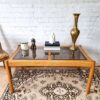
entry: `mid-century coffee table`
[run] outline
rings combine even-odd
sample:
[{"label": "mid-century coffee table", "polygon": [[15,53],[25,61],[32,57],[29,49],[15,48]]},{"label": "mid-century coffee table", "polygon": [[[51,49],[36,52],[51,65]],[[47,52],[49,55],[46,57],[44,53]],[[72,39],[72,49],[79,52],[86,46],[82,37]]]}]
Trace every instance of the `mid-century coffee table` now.
[{"label": "mid-century coffee table", "polygon": [[44,67],[42,66],[51,67],[58,67],[56,66],[63,67],[74,67],[85,68],[89,68],[90,70],[87,84],[86,91],[87,95],[90,91],[91,83],[92,83],[92,79],[94,71],[95,62],[86,54],[82,48],[82,46],[77,46],[77,50],[75,51],[74,52],[69,49],[69,47],[61,47],[61,50],[56,52],[54,51],[44,51],[44,48],[42,47],[37,47],[36,51],[34,51],[30,49],[29,51],[29,55],[24,57],[23,55],[22,57],[22,52],[20,46],[18,46],[18,47],[11,57],[7,60],[5,62],[6,69],[8,77],[9,86],[10,88],[10,92],[13,93],[14,91],[12,80],[12,76],[11,69],[12,67],[16,67],[17,68],[22,67],[22,68],[26,66],[29,67],[40,67],[38,66]]}]

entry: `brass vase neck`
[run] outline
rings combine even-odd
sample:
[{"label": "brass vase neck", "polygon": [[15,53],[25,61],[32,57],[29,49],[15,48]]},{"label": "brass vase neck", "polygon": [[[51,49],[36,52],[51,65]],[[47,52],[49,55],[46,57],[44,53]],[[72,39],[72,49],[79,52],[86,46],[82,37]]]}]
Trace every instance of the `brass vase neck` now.
[{"label": "brass vase neck", "polygon": [[74,23],[74,28],[77,28],[78,23],[78,19],[80,14],[75,14],[77,13],[73,14],[74,16],[74,20],[75,18]]}]

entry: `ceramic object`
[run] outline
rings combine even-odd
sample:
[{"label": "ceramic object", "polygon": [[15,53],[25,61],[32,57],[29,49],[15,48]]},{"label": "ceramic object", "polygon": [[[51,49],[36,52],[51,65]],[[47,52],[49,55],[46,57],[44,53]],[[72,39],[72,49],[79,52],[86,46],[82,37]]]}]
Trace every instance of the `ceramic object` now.
[{"label": "ceramic object", "polygon": [[21,50],[28,50],[29,49],[28,42],[24,42],[26,43],[21,43]]},{"label": "ceramic object", "polygon": [[53,34],[51,34],[49,42],[50,43],[52,44],[55,43],[56,39],[54,32]]}]

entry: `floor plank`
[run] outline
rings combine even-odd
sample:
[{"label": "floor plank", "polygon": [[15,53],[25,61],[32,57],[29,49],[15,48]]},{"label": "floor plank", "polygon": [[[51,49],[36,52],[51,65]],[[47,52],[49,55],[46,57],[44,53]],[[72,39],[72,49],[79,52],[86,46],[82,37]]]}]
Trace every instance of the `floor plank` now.
[{"label": "floor plank", "polygon": [[[4,91],[8,83],[7,79],[7,75],[5,70],[3,66],[0,66],[0,96],[1,98],[2,94]],[[15,69],[16,68],[12,68],[12,72],[14,73]]]}]

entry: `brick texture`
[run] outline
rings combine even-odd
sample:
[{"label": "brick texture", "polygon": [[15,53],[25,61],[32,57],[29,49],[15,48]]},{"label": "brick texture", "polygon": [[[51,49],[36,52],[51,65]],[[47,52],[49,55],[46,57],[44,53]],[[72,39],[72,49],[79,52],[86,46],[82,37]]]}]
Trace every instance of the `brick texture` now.
[{"label": "brick texture", "polygon": [[[76,44],[82,44],[88,54],[97,62],[97,66],[98,65],[100,64],[100,38],[100,1],[98,0],[0,0],[0,41],[1,41],[4,48],[5,49],[10,52],[10,50],[15,50],[15,49],[17,46],[17,44],[23,41],[28,41],[29,43],[31,38],[36,38],[36,41],[37,45],[44,45],[45,40],[48,40],[50,36],[50,34],[54,32],[56,35],[56,39],[60,41],[62,45],[70,45],[71,43],[70,30],[72,29],[74,21],[73,15],[71,14],[76,13],[80,13],[79,21],[78,26],[80,30],[80,35],[78,39]],[[8,40],[8,44],[7,42]]]}]

